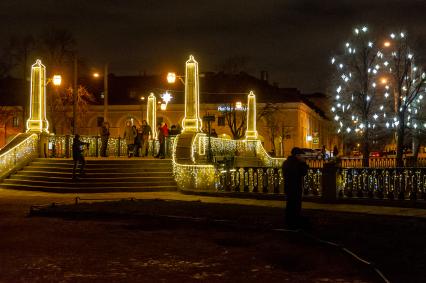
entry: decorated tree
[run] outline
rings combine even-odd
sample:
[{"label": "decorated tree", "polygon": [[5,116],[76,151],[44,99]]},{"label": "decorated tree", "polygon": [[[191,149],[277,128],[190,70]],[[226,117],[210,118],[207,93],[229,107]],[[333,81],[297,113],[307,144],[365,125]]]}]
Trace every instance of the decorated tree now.
[{"label": "decorated tree", "polygon": [[338,133],[343,133],[356,135],[360,140],[361,147],[360,148],[363,155],[363,166],[368,166],[370,145],[374,137],[373,133],[376,134],[379,126],[377,122],[379,110],[382,103],[382,95],[378,88],[377,82],[379,74],[381,70],[381,62],[383,55],[369,35],[368,28],[365,26],[360,28],[355,28],[353,35],[345,44],[343,53],[331,59],[331,63],[336,66],[336,70],[333,80],[333,96],[334,104],[331,109],[334,121],[338,124]]},{"label": "decorated tree", "polygon": [[414,54],[410,47],[405,33],[402,32],[398,34],[394,33],[390,34],[390,38],[384,42],[384,60],[383,64],[386,69],[386,74],[382,81],[387,82],[385,96],[386,98],[390,96],[392,100],[387,104],[392,106],[388,110],[392,115],[387,115],[386,127],[395,129],[396,135],[396,166],[400,167],[404,166],[403,159],[403,153],[405,141],[408,134],[418,141],[420,137],[424,135],[422,128],[426,128],[424,113],[422,114],[424,110],[424,101],[423,99],[426,94],[426,75],[422,68],[416,65]]}]

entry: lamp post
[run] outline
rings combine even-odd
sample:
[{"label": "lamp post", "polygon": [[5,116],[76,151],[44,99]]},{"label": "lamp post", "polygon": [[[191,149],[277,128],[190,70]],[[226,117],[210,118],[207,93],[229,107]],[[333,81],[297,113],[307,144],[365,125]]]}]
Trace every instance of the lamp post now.
[{"label": "lamp post", "polygon": [[[108,120],[108,67],[109,67],[108,63],[105,63],[104,65],[103,78],[103,93],[104,105],[104,109],[103,118],[105,122]],[[96,72],[92,74],[94,78],[99,78],[100,76],[100,74]]]},{"label": "lamp post", "polygon": [[143,107],[144,109],[145,96],[141,96],[140,98],[141,102],[141,124],[143,121],[144,119],[145,121],[144,117],[144,113],[143,109],[144,111]]}]

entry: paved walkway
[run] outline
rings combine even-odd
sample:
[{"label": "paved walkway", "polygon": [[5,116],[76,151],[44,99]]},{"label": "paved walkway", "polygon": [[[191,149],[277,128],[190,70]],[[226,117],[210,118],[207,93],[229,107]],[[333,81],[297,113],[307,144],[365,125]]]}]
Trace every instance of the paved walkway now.
[{"label": "paved walkway", "polygon": [[[262,200],[234,198],[188,195],[177,192],[150,192],[128,193],[101,193],[79,194],[66,194],[50,193],[31,191],[19,191],[0,189],[0,199],[7,201],[7,199],[14,200],[21,200],[27,204],[30,199],[32,204],[46,204],[54,202],[74,203],[77,196],[83,199],[89,199],[93,201],[101,200],[100,201],[126,198],[147,199],[156,199],[186,201],[198,201],[206,203],[212,203],[231,204],[257,206],[282,208],[284,205],[284,201],[270,200]],[[426,218],[426,209],[378,206],[351,204],[331,204],[308,202],[303,202],[303,209],[358,213],[377,215],[394,216],[411,217]]]}]

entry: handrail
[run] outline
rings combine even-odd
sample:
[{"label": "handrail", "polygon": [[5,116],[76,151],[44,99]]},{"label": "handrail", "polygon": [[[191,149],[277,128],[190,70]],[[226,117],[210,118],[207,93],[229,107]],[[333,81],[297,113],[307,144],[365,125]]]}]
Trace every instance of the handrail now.
[{"label": "handrail", "polygon": [[29,162],[39,155],[38,138],[38,134],[21,134],[16,137],[9,143],[4,147],[5,151],[4,152],[0,151],[0,181],[5,178],[13,172],[24,166]]}]

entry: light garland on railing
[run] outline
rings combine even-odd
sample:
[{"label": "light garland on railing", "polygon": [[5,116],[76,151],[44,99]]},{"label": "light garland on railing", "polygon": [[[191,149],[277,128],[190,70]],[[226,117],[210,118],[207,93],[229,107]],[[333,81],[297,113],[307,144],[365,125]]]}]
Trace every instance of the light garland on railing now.
[{"label": "light garland on railing", "polygon": [[24,163],[38,156],[38,134],[32,134],[21,142],[1,155],[0,156],[0,176],[2,176],[11,170],[15,167]]},{"label": "light garland on railing", "polygon": [[[176,162],[176,155],[175,157],[177,143],[178,145],[179,136],[177,136],[173,144],[173,155],[172,153],[173,170],[174,176],[179,188],[182,189],[211,189],[215,188],[216,184],[215,182],[216,178],[216,170],[214,166],[209,164],[180,164]],[[195,137],[193,143],[191,146],[193,150],[196,145],[196,139]]]}]

